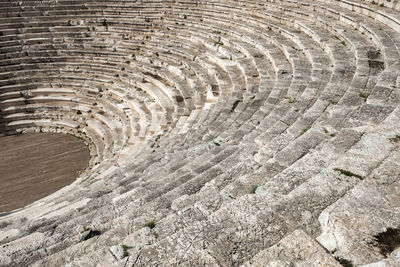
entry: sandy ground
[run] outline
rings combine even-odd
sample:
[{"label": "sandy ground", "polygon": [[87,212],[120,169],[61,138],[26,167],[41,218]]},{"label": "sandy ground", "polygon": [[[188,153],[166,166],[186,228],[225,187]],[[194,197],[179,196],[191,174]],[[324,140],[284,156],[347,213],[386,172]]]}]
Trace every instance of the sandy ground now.
[{"label": "sandy ground", "polygon": [[88,165],[89,159],[89,152],[83,141],[70,135],[49,133],[28,133],[28,134],[0,137],[0,212],[4,212],[23,207],[58,190],[63,187],[73,182]]}]

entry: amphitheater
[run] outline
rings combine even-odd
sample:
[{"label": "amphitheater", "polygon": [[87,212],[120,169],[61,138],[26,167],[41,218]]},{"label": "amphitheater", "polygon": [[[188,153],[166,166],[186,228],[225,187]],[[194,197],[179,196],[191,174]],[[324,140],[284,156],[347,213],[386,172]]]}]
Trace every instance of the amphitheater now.
[{"label": "amphitheater", "polygon": [[206,0],[199,1],[178,0],[0,0],[0,136],[32,134],[41,132],[79,137],[90,150],[89,166],[71,184],[17,210],[0,213],[0,266],[371,266],[400,266],[400,2],[396,0]]}]

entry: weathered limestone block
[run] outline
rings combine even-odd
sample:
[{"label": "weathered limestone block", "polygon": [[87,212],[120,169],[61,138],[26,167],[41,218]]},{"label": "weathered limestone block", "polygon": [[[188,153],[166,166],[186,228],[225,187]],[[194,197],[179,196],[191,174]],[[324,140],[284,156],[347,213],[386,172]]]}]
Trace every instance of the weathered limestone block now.
[{"label": "weathered limestone block", "polygon": [[304,267],[309,266],[341,266],[333,257],[326,252],[326,250],[310,237],[301,230],[297,230],[288,235],[275,245],[262,251],[249,261],[242,266],[268,266],[272,267],[279,266],[300,266]]}]

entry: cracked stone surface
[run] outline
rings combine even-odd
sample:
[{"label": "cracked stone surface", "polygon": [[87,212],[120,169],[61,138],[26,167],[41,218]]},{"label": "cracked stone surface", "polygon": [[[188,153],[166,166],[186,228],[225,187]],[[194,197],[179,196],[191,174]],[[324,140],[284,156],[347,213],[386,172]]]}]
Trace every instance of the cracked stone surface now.
[{"label": "cracked stone surface", "polygon": [[23,1],[2,1],[0,21],[0,136],[39,132],[71,134],[82,139],[90,150],[89,168],[73,183],[20,209],[0,214],[0,266],[374,266],[399,266],[400,226],[400,14],[400,1],[334,0],[145,1],[29,0]]}]

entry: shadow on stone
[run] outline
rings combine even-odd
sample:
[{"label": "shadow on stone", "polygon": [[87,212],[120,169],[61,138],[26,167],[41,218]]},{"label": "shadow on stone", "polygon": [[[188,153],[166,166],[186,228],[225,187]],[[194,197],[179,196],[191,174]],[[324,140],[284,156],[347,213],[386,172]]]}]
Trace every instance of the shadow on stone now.
[{"label": "shadow on stone", "polygon": [[380,250],[381,254],[386,256],[399,247],[400,247],[400,229],[396,229],[390,228],[383,232],[378,234],[373,237],[376,239],[377,244],[376,245]]},{"label": "shadow on stone", "polygon": [[97,230],[89,230],[87,234],[83,239],[85,241],[96,236],[97,236],[101,235],[101,231]]}]

